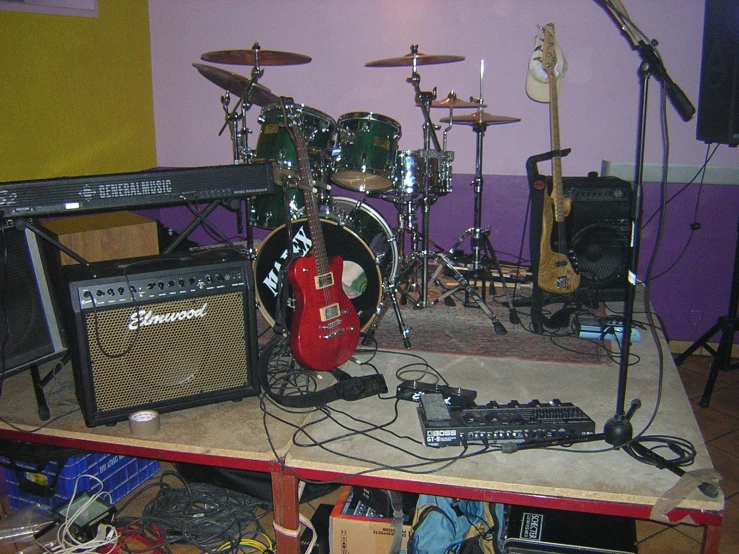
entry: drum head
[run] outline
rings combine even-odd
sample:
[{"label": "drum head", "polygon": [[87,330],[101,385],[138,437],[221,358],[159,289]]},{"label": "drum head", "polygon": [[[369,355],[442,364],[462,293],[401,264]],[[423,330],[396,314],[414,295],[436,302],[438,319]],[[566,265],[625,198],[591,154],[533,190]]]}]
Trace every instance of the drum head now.
[{"label": "drum head", "polygon": [[[382,298],[383,285],[379,267],[372,252],[365,243],[356,233],[334,221],[321,218],[321,226],[328,256],[342,256],[344,269],[341,281],[344,289],[358,313],[362,332],[370,325]],[[278,295],[280,288],[279,277],[288,258],[288,242],[286,226],[283,225],[272,232],[261,244],[254,265],[257,297],[260,311],[270,325],[274,325],[275,321]],[[312,246],[307,219],[300,219],[292,222],[293,246],[299,256],[305,255]],[[294,305],[291,299],[286,314],[286,327],[290,327]]]}]

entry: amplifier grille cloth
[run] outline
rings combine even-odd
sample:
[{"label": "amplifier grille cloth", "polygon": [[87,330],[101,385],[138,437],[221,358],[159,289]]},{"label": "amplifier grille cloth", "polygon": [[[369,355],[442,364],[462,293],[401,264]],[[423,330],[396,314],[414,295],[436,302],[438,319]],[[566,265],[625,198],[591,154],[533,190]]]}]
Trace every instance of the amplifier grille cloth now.
[{"label": "amplifier grille cloth", "polygon": [[131,306],[87,312],[85,318],[97,409],[102,412],[207,393],[247,386],[248,381],[243,300],[243,293],[234,293],[185,299],[176,301],[136,305],[138,309],[160,315],[200,309],[206,303],[205,317],[195,317],[174,322],[142,326],[136,338],[136,331],[127,329],[135,308]]}]

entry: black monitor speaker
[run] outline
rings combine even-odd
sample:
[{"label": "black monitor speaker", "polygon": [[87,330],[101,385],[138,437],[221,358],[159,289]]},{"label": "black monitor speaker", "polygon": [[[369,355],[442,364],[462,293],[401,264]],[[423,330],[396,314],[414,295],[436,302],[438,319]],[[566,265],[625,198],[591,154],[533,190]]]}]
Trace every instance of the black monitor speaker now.
[{"label": "black monitor speaker", "polygon": [[28,368],[33,364],[37,365],[63,356],[66,352],[65,339],[49,279],[42,250],[39,246],[38,237],[30,230],[18,230],[11,226],[5,226],[0,231],[0,349],[0,371],[4,371],[4,378],[14,375]]},{"label": "black monitor speaker", "polygon": [[701,141],[735,146],[739,145],[739,0],[705,0],[705,11],[699,98],[696,137]]}]

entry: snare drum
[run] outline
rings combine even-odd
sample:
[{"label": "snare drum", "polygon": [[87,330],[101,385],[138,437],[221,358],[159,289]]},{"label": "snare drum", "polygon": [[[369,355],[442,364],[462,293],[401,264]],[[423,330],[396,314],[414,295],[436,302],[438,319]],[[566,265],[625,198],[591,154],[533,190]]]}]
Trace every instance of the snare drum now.
[{"label": "snare drum", "polygon": [[[376,314],[383,295],[383,280],[394,280],[398,262],[398,250],[390,228],[379,213],[363,203],[347,198],[336,197],[331,199],[326,215],[320,221],[328,256],[340,255],[343,260],[342,286],[357,311],[363,332],[370,325]],[[261,244],[254,265],[257,297],[260,311],[269,324],[274,326],[278,291],[278,274],[288,255],[286,226],[281,226],[273,231]],[[305,255],[312,246],[307,219],[299,219],[292,222],[293,244],[299,255]],[[291,324],[292,307],[287,307],[286,326]]]},{"label": "snare drum", "polygon": [[422,150],[405,150],[398,152],[393,177],[393,192],[401,198],[412,197],[423,194],[423,180],[426,169],[426,162],[428,158],[429,178],[429,195],[441,196],[451,192],[452,167],[451,163],[454,158],[454,152],[448,151]]},{"label": "snare drum", "polygon": [[[284,124],[282,109],[281,105],[271,105],[263,108],[259,118],[261,130],[256,147],[254,163],[272,162],[275,170],[275,182],[280,183],[285,177],[297,179],[299,175],[297,155],[295,146]],[[336,122],[327,114],[306,106],[294,106],[305,138],[313,178],[318,182],[325,182],[326,166],[329,151],[333,148],[336,129]]]},{"label": "snare drum", "polygon": [[335,165],[332,179],[337,185],[350,190],[362,192],[382,192],[392,186],[392,175],[398,143],[401,136],[401,126],[397,121],[385,116],[369,112],[356,112],[342,115],[337,121],[338,143],[338,154],[335,158]]}]

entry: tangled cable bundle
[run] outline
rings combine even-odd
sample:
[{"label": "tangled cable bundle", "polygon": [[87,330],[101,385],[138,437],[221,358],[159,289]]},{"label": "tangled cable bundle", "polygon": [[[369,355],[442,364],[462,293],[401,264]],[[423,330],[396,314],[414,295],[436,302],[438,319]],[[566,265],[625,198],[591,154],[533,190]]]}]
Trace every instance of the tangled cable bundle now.
[{"label": "tangled cable bundle", "polygon": [[160,530],[165,542],[186,542],[195,546],[205,553],[237,553],[246,536],[263,535],[258,519],[257,508],[269,509],[272,505],[235,491],[205,483],[183,483],[182,488],[164,484],[154,499],[144,508],[141,520],[148,525],[153,525]]}]

